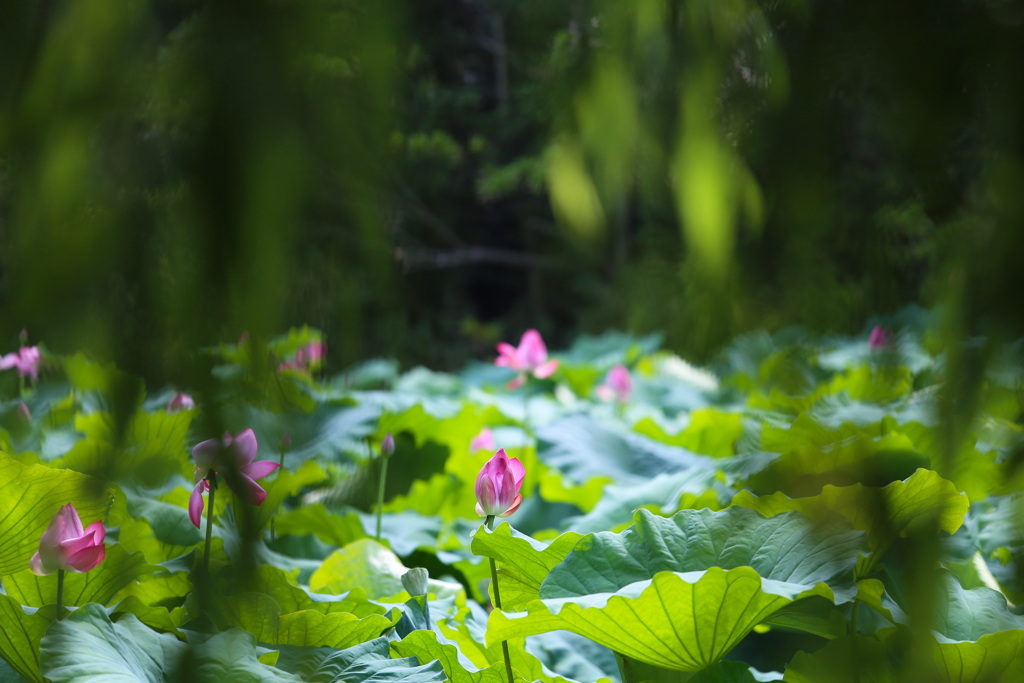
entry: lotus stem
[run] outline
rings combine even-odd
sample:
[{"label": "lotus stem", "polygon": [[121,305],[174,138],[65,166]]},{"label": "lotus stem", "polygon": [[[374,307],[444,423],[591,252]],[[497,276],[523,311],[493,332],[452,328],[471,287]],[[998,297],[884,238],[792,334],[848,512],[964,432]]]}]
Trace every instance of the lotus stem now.
[{"label": "lotus stem", "polygon": [[209,561],[214,513],[214,506],[215,494],[217,483],[215,473],[211,470],[207,477],[209,488],[205,542],[203,565],[203,570],[204,576],[208,575],[209,567]]},{"label": "lotus stem", "polygon": [[382,454],[381,470],[380,470],[378,494],[377,499],[376,534],[376,540],[379,542],[381,538],[382,512],[384,501],[385,487],[387,474],[388,456]]},{"label": "lotus stem", "polygon": [[[494,607],[500,610],[502,609],[499,588],[495,559],[489,557],[492,580],[492,586],[494,594]],[[514,682],[507,641],[503,640],[501,643],[506,671],[509,683],[514,683]],[[493,530],[493,526],[495,521],[495,516],[488,515],[485,522],[489,530]]]},{"label": "lotus stem", "polygon": [[62,620],[63,616],[63,600],[65,569],[58,569],[57,576],[57,595],[56,599],[57,609],[57,620]]}]

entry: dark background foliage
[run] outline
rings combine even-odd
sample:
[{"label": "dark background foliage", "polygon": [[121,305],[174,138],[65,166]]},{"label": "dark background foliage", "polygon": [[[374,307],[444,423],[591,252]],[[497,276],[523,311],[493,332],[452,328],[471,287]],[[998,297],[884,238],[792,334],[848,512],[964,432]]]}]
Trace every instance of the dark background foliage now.
[{"label": "dark background foliage", "polygon": [[12,347],[21,328],[56,350],[85,349],[157,382],[179,378],[195,347],[307,323],[325,330],[334,369],[378,354],[447,369],[492,354],[493,343],[535,325],[558,347],[583,330],[665,331],[669,347],[702,359],[739,331],[792,324],[850,332],[911,302],[949,303],[950,334],[1020,333],[1021,249],[1024,4],[1015,0],[871,1],[644,0],[632,2],[276,0],[48,0],[6,3],[0,9],[0,332]]}]

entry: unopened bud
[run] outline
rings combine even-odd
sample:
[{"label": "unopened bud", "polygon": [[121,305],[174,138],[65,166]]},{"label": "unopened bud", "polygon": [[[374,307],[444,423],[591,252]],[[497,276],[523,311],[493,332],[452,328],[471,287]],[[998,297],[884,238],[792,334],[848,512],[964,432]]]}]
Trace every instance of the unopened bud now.
[{"label": "unopened bud", "polygon": [[282,436],[279,442],[279,451],[286,452],[290,450],[292,446],[292,439],[290,433],[290,431],[286,431]]},{"label": "unopened bud", "polygon": [[389,432],[382,441],[380,449],[381,453],[384,457],[390,456],[395,451],[395,443],[392,434]]},{"label": "unopened bud", "polygon": [[409,569],[401,578],[402,583],[408,593],[412,596],[427,595],[427,588],[429,576],[427,569],[420,567]]}]

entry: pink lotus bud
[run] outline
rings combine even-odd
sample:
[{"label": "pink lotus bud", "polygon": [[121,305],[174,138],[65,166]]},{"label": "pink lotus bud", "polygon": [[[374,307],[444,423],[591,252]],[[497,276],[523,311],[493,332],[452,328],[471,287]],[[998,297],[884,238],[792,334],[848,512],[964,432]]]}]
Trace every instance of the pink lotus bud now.
[{"label": "pink lotus bud", "polygon": [[525,474],[525,469],[520,461],[515,458],[509,459],[503,448],[497,451],[493,457],[484,464],[476,480],[475,491],[477,499],[476,512],[483,517],[495,516],[508,517],[516,511],[522,502],[520,491]]},{"label": "pink lotus bud", "polygon": [[883,329],[882,325],[876,325],[871,332],[869,338],[869,346],[872,351],[893,347],[895,343],[892,328],[887,326]]},{"label": "pink lotus bud", "polygon": [[471,440],[470,449],[474,453],[480,450],[494,450],[496,447],[496,443],[491,429],[485,427]]},{"label": "pink lotus bud", "polygon": [[290,431],[286,431],[282,436],[279,442],[279,451],[284,452],[289,451],[292,446],[292,439],[290,433]]},{"label": "pink lotus bud", "polygon": [[96,521],[83,529],[82,522],[73,504],[69,503],[61,507],[41,538],[38,552],[34,554],[30,561],[30,569],[37,575],[48,575],[58,570],[77,572],[86,572],[98,566],[105,559],[105,529],[101,521]]},{"label": "pink lotus bud", "polygon": [[632,389],[631,377],[628,369],[621,365],[617,365],[610,370],[605,382],[597,387],[596,391],[601,400],[608,401],[615,400],[621,403],[625,403],[629,400]]},{"label": "pink lotus bud", "polygon": [[195,403],[191,396],[182,392],[176,392],[167,405],[166,412],[171,413],[177,412],[183,410],[191,410],[195,408]]},{"label": "pink lotus bud", "polygon": [[382,441],[380,449],[382,456],[387,457],[393,453],[395,449],[395,441],[390,431]]},{"label": "pink lotus bud", "polygon": [[210,488],[206,479],[211,471],[224,477],[230,487],[242,498],[255,505],[262,505],[268,494],[256,481],[275,471],[281,465],[271,461],[254,461],[258,448],[257,440],[252,429],[246,429],[233,437],[226,431],[221,438],[203,441],[194,447],[192,453],[195,462],[194,477],[195,486],[189,500],[189,516],[195,526],[199,528],[204,505],[202,493]]},{"label": "pink lotus bud", "polygon": [[528,329],[522,336],[518,348],[502,341],[497,346],[499,355],[495,360],[495,365],[502,367],[508,367],[520,375],[509,383],[510,390],[516,388],[524,383],[526,374],[530,374],[539,379],[544,379],[551,376],[557,369],[559,362],[555,360],[548,360],[548,353],[544,342],[539,332],[534,329]]}]

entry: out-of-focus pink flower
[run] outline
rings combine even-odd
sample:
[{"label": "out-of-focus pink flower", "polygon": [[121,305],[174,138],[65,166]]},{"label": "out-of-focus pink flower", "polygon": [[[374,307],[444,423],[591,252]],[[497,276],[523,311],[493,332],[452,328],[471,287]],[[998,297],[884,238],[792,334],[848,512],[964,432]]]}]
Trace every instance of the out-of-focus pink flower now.
[{"label": "out-of-focus pink flower", "polygon": [[195,408],[195,403],[191,396],[182,392],[176,392],[168,404],[166,410],[169,414],[183,410],[191,410]]},{"label": "out-of-focus pink flower", "polygon": [[391,432],[388,432],[382,441],[380,448],[382,456],[387,457],[391,455],[395,450],[395,442]]},{"label": "out-of-focus pink flower", "polygon": [[615,400],[620,403],[627,403],[631,395],[632,387],[631,377],[627,368],[622,365],[616,365],[609,372],[604,383],[598,386],[596,390],[598,397],[604,401],[610,401]]},{"label": "out-of-focus pink flower", "polygon": [[262,505],[268,493],[256,482],[281,466],[273,461],[254,461],[258,448],[257,441],[252,429],[246,429],[233,437],[226,431],[221,438],[203,441],[193,448],[192,454],[195,462],[194,475],[195,486],[189,500],[189,517],[197,529],[200,525],[204,505],[202,493],[209,490],[209,484],[206,478],[211,471],[223,477],[230,487],[245,500],[256,505]]},{"label": "out-of-focus pink flower", "polygon": [[241,346],[250,340],[250,336],[247,330],[243,330],[239,338],[238,342],[238,346]]},{"label": "out-of-focus pink flower", "polygon": [[98,566],[105,559],[105,530],[102,521],[97,520],[84,529],[80,518],[72,503],[68,503],[60,508],[40,540],[39,551],[34,554],[30,561],[30,568],[33,573],[43,576],[51,574],[58,570],[77,572],[86,572]]},{"label": "out-of-focus pink flower", "polygon": [[518,348],[504,342],[496,344],[499,355],[495,361],[495,365],[502,367],[507,367],[518,373],[517,377],[508,383],[508,388],[513,389],[520,387],[525,383],[527,374],[531,374],[538,379],[544,379],[551,376],[560,364],[557,360],[548,360],[548,353],[544,342],[539,332],[534,329],[528,329],[522,336]]},{"label": "out-of-focus pink flower", "polygon": [[33,381],[38,380],[38,372],[41,361],[41,355],[38,346],[22,346],[17,352],[13,352],[0,357],[0,370],[15,368],[20,377],[31,377]]},{"label": "out-of-focus pink flower", "polygon": [[517,458],[510,459],[503,448],[498,450],[492,458],[487,461],[479,472],[475,487],[475,491],[477,499],[476,512],[483,517],[495,516],[508,517],[516,511],[522,502],[520,491],[525,474],[525,468]]},{"label": "out-of-focus pink flower", "polygon": [[286,370],[299,371],[304,371],[306,368],[293,360],[294,361],[286,361],[279,364],[278,369],[278,374]]},{"label": "out-of-focus pink flower", "polygon": [[17,409],[17,415],[25,421],[27,422],[31,422],[32,418],[31,412],[25,402],[21,401]]},{"label": "out-of-focus pink flower", "polygon": [[492,450],[496,448],[496,443],[491,429],[485,427],[470,441],[470,449],[472,452],[476,452],[480,450]]},{"label": "out-of-focus pink flower", "polygon": [[884,328],[880,325],[876,325],[871,332],[869,338],[869,346],[871,350],[878,350],[893,347],[895,342],[892,328],[887,326]]},{"label": "out-of-focus pink flower", "polygon": [[307,346],[299,348],[296,353],[295,362],[301,366],[318,367],[322,362],[326,355],[327,350],[326,343],[322,342],[310,342]]}]

